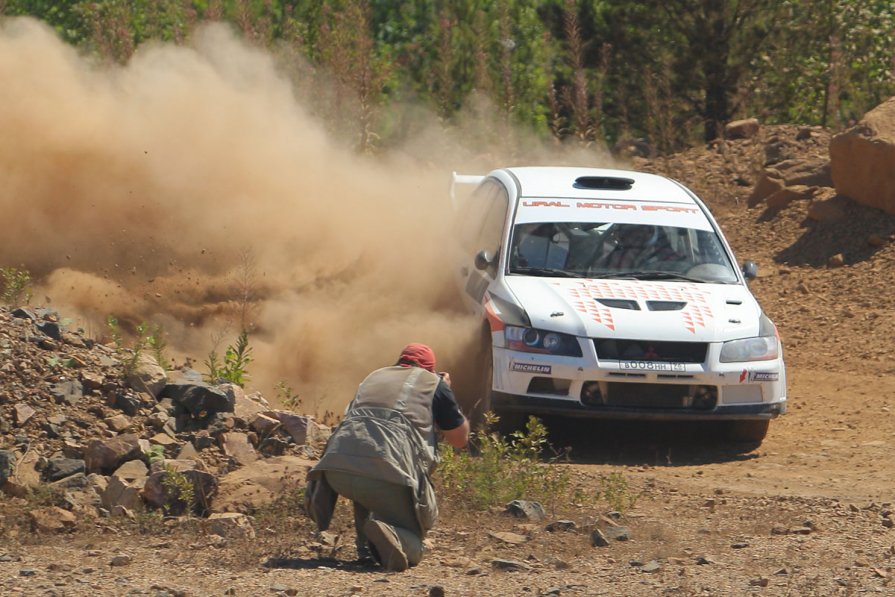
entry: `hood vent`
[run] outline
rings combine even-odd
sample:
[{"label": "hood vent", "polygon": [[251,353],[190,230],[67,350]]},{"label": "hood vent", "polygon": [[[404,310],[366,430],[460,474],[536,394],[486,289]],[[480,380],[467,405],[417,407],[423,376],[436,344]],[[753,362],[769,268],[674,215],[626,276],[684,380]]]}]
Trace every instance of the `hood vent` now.
[{"label": "hood vent", "polygon": [[641,310],[639,305],[635,300],[621,299],[611,299],[597,298],[596,301],[604,306],[612,308],[632,310]]},{"label": "hood vent", "polygon": [[687,303],[679,301],[647,301],[646,304],[649,311],[678,311],[683,309]]},{"label": "hood vent", "polygon": [[629,178],[608,176],[583,176],[575,179],[573,187],[577,189],[610,190],[630,190],[634,184],[634,180]]}]

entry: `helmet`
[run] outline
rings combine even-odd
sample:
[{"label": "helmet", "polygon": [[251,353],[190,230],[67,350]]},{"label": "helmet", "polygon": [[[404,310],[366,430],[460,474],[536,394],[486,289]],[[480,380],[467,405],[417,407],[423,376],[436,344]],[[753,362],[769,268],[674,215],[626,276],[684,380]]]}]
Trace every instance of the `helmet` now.
[{"label": "helmet", "polygon": [[624,248],[638,248],[651,246],[657,243],[659,232],[657,226],[646,224],[618,224],[615,237],[619,245]]}]

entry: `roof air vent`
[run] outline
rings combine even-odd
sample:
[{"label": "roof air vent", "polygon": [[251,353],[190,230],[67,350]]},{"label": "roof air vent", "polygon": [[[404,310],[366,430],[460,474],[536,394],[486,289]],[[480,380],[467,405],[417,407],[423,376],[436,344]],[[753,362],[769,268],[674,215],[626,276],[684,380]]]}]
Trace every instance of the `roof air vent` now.
[{"label": "roof air vent", "polygon": [[615,190],[630,190],[634,184],[634,180],[629,178],[606,176],[583,176],[577,178],[573,186],[578,189]]}]

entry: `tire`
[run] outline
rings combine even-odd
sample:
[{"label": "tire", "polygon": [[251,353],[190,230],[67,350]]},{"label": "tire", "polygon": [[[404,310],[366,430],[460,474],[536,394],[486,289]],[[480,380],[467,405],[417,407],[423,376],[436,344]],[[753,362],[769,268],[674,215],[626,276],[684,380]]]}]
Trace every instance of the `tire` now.
[{"label": "tire", "polygon": [[741,420],[729,422],[729,427],[727,431],[727,436],[731,441],[754,444],[756,448],[766,437],[769,427],[770,420],[764,419],[762,420]]},{"label": "tire", "polygon": [[490,331],[484,329],[476,361],[476,381],[474,389],[473,403],[470,413],[470,424],[474,430],[480,429],[484,424],[484,416],[492,407],[493,369],[493,356]]},{"label": "tire", "polygon": [[506,437],[516,430],[524,429],[528,418],[526,414],[517,412],[502,412],[494,409],[492,400],[493,388],[493,353],[490,329],[484,329],[476,358],[476,379],[473,391],[472,404],[470,411],[470,427],[475,431],[481,430],[485,424],[485,413],[491,411],[500,418],[493,429]]}]

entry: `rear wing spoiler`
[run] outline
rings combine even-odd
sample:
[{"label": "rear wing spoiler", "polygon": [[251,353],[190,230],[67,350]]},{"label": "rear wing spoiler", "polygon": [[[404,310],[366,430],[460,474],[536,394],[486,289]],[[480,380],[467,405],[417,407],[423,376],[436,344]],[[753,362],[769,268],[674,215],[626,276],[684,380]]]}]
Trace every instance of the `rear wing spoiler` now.
[{"label": "rear wing spoiler", "polygon": [[456,171],[452,172],[452,177],[450,189],[450,195],[452,207],[456,208],[456,204],[455,189],[458,184],[478,185],[486,177],[483,175],[478,175],[458,174]]}]

